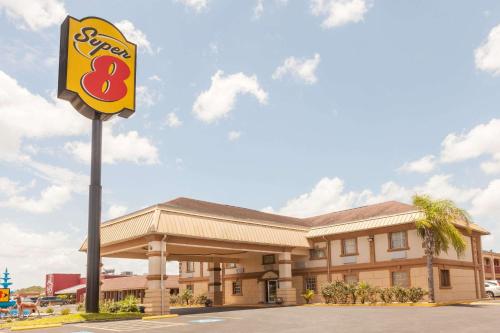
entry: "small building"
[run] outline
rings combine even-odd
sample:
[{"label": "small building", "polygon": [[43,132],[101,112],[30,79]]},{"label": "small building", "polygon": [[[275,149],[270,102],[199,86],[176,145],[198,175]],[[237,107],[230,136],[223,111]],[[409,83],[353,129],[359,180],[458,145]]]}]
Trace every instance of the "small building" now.
[{"label": "small building", "polygon": [[483,267],[485,276],[485,280],[495,280],[500,281],[500,253],[497,253],[492,251],[484,251],[482,252],[483,258]]},{"label": "small building", "polygon": [[[303,302],[301,295],[307,288],[320,292],[321,285],[328,281],[341,280],[348,282],[365,281],[374,286],[385,287],[395,285],[427,288],[426,257],[414,223],[424,214],[412,205],[393,201],[306,218],[298,218],[266,213],[254,210],[186,198],[179,198],[155,205],[103,223],[101,227],[101,256],[106,257],[141,259],[148,260],[148,271],[144,300],[147,313],[168,313],[168,304],[162,283],[169,283],[165,276],[165,261],[173,260],[180,261],[179,291],[189,289],[196,295],[206,294],[217,305],[275,303],[279,300],[286,306]],[[463,221],[455,221],[455,225],[462,233],[467,245],[465,252],[460,256],[452,249],[435,257],[433,264],[436,302],[478,299],[485,296],[482,259],[481,236],[490,233],[475,223],[468,228]],[[84,242],[80,250],[86,251],[88,243]]]}]

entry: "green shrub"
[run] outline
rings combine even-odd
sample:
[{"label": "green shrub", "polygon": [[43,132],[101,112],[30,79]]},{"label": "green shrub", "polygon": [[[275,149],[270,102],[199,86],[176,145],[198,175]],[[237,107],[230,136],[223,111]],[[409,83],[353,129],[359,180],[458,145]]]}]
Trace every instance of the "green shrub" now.
[{"label": "green shrub", "polygon": [[55,313],[54,312],[54,309],[50,307],[49,306],[46,310],[46,313],[51,314]]},{"label": "green shrub", "polygon": [[372,287],[369,289],[368,296],[368,301],[370,304],[374,304],[378,302],[379,300],[379,295],[381,291],[382,290],[378,287]]},{"label": "green shrub", "polygon": [[71,313],[71,309],[69,308],[65,308],[61,310],[61,315],[67,315]]},{"label": "green shrub", "polygon": [[139,312],[139,308],[137,304],[137,300],[134,296],[130,295],[123,300],[119,302],[118,303],[120,312]]},{"label": "green shrub", "polygon": [[327,283],[322,286],[322,295],[326,303],[346,304],[349,299],[349,291],[348,287],[346,283],[342,281],[334,281],[336,282]]},{"label": "green shrub", "polygon": [[358,297],[361,304],[364,304],[369,298],[369,297],[371,286],[367,283],[363,281],[361,281],[357,286],[356,293],[357,299]]},{"label": "green shrub", "polygon": [[394,294],[394,298],[395,298],[397,302],[402,303],[407,303],[409,299],[408,290],[409,289],[398,286],[393,286],[392,289]]},{"label": "green shrub", "polygon": [[169,295],[170,305],[180,305],[182,301],[181,300],[179,295],[170,295],[170,297]]},{"label": "green shrub", "polygon": [[385,303],[392,303],[394,300],[394,293],[392,288],[384,288],[380,290],[380,299]]},{"label": "green shrub", "polygon": [[407,293],[409,301],[413,303],[417,303],[417,302],[421,301],[426,293],[422,288],[418,287],[412,287],[407,289]]},{"label": "green shrub", "polygon": [[322,286],[321,291],[322,296],[327,304],[333,303],[337,300],[335,299],[334,298],[334,288],[332,283],[327,283]]},{"label": "green shrub", "polygon": [[180,297],[181,297],[181,303],[184,304],[184,303],[188,305],[192,304],[194,296],[193,295],[192,291],[189,289],[185,289],[182,293]]},{"label": "green shrub", "polygon": [[350,283],[352,284],[347,284],[347,290],[351,304],[356,304],[357,302],[357,288],[358,290],[357,284],[356,284]]},{"label": "green shrub", "polygon": [[198,296],[194,299],[194,303],[200,305],[204,305],[207,300],[208,300],[208,296],[204,294]]},{"label": "green shrub", "polygon": [[307,304],[309,304],[312,299],[313,298],[315,294],[313,290],[307,288],[304,294],[302,294],[302,296]]}]

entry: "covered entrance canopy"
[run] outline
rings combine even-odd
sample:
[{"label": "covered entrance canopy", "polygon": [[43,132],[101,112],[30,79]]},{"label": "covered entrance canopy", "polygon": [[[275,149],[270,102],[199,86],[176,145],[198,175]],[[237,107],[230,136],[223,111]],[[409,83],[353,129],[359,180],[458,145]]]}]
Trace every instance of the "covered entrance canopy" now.
[{"label": "covered entrance canopy", "polygon": [[[149,263],[148,282],[145,302],[147,311],[155,313],[163,313],[167,307],[161,282],[165,275],[165,260],[209,262],[209,296],[216,305],[222,301],[221,292],[220,262],[237,263],[240,257],[252,253],[278,253],[280,286],[278,294],[286,302],[295,303],[295,291],[291,287],[291,255],[307,255],[310,245],[307,235],[309,229],[302,220],[264,213],[231,206],[224,206],[224,215],[217,211],[221,205],[180,198],[169,202],[149,207],[102,224],[101,231],[101,257],[147,259]],[[81,246],[81,251],[87,251],[87,241]]]}]

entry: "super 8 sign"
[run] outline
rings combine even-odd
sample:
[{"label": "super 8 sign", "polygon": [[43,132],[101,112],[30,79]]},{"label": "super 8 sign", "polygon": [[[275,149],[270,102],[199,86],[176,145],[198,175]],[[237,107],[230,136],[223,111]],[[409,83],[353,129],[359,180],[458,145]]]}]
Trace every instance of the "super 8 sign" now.
[{"label": "super 8 sign", "polygon": [[10,289],[6,288],[0,288],[0,302],[9,302],[10,300]]},{"label": "super 8 sign", "polygon": [[120,31],[111,23],[103,19],[95,17],[88,17],[81,20],[68,16],[61,26],[61,36],[58,97],[69,101],[80,113],[89,118],[94,118],[96,112],[101,114],[101,119],[105,120],[116,114],[128,118],[135,110],[136,51],[136,45],[128,41]]}]

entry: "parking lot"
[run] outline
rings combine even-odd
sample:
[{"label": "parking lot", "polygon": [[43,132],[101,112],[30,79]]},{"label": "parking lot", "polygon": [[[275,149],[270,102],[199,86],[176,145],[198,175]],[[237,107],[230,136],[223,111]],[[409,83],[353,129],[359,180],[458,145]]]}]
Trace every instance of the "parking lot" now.
[{"label": "parking lot", "polygon": [[208,312],[200,310],[196,313],[182,315],[176,318],[150,321],[138,320],[111,322],[71,324],[58,328],[39,330],[35,332],[68,333],[75,333],[146,332],[150,333],[163,332],[225,332],[229,333],[244,332],[351,332],[456,332],[499,332],[500,324],[500,303],[489,303],[487,304],[461,305],[431,308],[419,307],[293,307],[246,309],[235,308],[222,311]]}]

